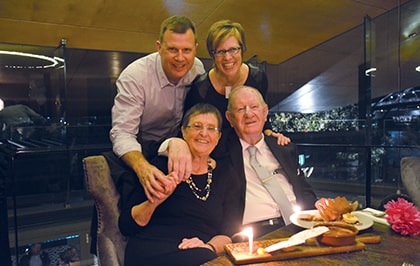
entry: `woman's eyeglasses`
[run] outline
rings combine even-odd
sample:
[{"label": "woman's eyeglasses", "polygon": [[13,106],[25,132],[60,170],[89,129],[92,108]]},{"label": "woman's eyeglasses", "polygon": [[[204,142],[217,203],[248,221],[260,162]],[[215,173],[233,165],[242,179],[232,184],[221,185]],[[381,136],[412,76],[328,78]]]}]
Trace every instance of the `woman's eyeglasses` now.
[{"label": "woman's eyeglasses", "polygon": [[220,129],[216,127],[206,126],[201,125],[197,124],[193,125],[189,125],[185,127],[193,130],[197,132],[200,132],[206,129],[208,133],[214,134],[219,133]]},{"label": "woman's eyeglasses", "polygon": [[232,47],[232,48],[225,50],[213,50],[212,52],[215,57],[222,57],[226,56],[226,54],[232,55],[236,55],[241,49],[241,47]]}]

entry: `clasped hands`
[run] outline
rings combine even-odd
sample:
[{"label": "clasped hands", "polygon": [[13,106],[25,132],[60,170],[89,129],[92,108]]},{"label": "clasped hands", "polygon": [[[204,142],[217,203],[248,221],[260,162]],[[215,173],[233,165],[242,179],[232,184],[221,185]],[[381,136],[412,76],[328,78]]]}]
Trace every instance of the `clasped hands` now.
[{"label": "clasped hands", "polygon": [[139,177],[145,191],[147,197],[152,203],[156,200],[166,199],[173,191],[177,185],[189,178],[191,174],[192,164],[191,153],[187,144],[183,139],[177,138],[172,138],[168,145],[168,170],[171,174],[166,175],[152,164],[149,164],[141,170],[141,174]]}]

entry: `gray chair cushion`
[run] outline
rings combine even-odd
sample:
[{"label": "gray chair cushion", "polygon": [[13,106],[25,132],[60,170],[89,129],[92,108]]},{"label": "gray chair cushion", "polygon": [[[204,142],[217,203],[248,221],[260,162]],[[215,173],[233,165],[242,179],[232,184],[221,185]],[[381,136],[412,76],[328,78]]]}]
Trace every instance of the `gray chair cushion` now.
[{"label": "gray chair cushion", "polygon": [[401,172],[402,182],[408,194],[412,200],[415,205],[420,209],[420,157],[403,157],[401,160]]},{"label": "gray chair cushion", "polygon": [[97,250],[98,264],[101,266],[111,266],[124,265],[124,255],[127,239],[120,233],[118,226],[118,220],[119,214],[118,203],[120,196],[117,191],[114,183],[111,177],[109,167],[104,156],[101,155],[97,156],[90,156],[83,159],[83,163],[85,174],[87,188],[93,199],[97,210],[98,219],[97,242]]}]

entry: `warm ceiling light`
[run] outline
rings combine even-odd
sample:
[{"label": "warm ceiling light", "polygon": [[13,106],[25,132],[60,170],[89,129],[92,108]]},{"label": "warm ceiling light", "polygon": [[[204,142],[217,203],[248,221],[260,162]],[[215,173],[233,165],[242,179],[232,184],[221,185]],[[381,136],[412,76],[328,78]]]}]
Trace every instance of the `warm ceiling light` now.
[{"label": "warm ceiling light", "polygon": [[41,60],[45,61],[45,64],[35,65],[30,66],[16,65],[7,65],[4,67],[11,68],[19,68],[17,69],[26,68],[51,68],[59,66],[64,64],[64,59],[59,57],[51,57],[43,55],[34,54],[21,52],[0,50],[0,55],[2,54],[12,56],[18,56],[32,58]]},{"label": "warm ceiling light", "polygon": [[416,67],[415,70],[418,72],[420,72],[420,65]]}]

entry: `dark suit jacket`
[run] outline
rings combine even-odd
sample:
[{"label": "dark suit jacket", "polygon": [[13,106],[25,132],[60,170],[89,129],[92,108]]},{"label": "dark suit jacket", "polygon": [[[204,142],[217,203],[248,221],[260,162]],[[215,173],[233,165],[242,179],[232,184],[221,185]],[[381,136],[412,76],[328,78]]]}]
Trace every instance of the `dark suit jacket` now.
[{"label": "dark suit jacket", "polygon": [[[298,204],[302,210],[307,209],[315,209],[314,204],[317,199],[310,185],[307,183],[303,174],[298,167],[298,158],[295,144],[291,143],[285,146],[278,146],[276,138],[266,136],[264,139],[271,151],[283,168],[286,174],[286,178],[292,186]],[[229,153],[224,155],[225,159],[230,158],[232,164],[238,173],[239,178],[238,183],[241,193],[241,200],[243,208],[245,207],[246,184],[246,180],[243,161],[242,147],[238,138],[235,133],[228,135],[229,141]],[[221,157],[223,155],[217,154]],[[242,213],[243,216],[243,209]]]}]

